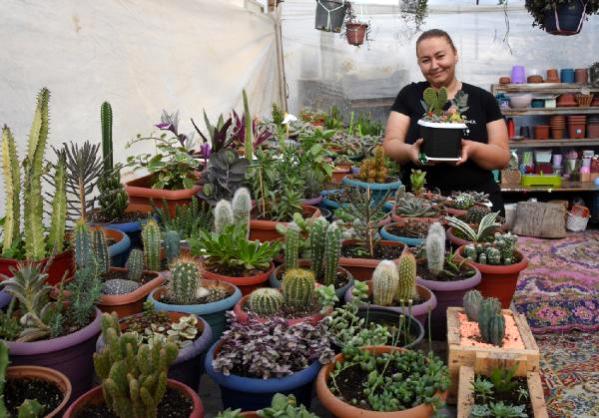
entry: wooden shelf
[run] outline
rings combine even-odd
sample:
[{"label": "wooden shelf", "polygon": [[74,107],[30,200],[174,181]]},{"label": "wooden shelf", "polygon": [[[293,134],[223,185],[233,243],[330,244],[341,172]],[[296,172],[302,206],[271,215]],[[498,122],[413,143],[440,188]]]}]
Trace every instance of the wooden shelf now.
[{"label": "wooden shelf", "polygon": [[510,148],[538,148],[561,147],[569,147],[592,146],[599,146],[599,138],[592,138],[574,139],[567,138],[563,139],[548,139],[538,140],[534,139],[520,140],[510,140],[509,143]]},{"label": "wooden shelf", "polygon": [[530,108],[521,110],[515,109],[501,109],[502,114],[505,116],[540,116],[563,115],[574,115],[572,114],[586,115],[599,114],[599,106],[585,107],[580,107],[576,106],[574,107],[541,108]]},{"label": "wooden shelf", "polygon": [[599,92],[599,87],[593,87],[588,84],[566,83],[528,83],[526,84],[506,84],[508,85],[494,84],[491,87],[491,91],[494,96],[497,92],[516,93],[540,93],[547,94],[552,93],[556,94],[571,93],[575,93],[580,92],[581,89],[585,88],[590,90],[590,92]]},{"label": "wooden shelf", "polygon": [[566,192],[599,191],[599,187],[592,182],[583,183],[577,182],[563,181],[561,187],[557,188],[549,186],[544,186],[526,187],[517,185],[511,186],[501,186],[501,191],[504,192],[549,192]]}]

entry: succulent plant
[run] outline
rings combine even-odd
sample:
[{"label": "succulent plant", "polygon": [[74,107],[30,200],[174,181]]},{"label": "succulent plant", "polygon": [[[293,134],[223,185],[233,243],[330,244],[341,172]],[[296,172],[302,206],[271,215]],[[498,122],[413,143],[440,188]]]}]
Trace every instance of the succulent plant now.
[{"label": "succulent plant", "polygon": [[193,340],[195,340],[198,334],[197,325],[199,321],[195,315],[187,315],[179,318],[178,322],[172,323],[169,330],[166,331],[168,340],[177,344],[179,348],[183,348],[191,344]]},{"label": "succulent plant", "polygon": [[181,237],[178,231],[172,230],[168,230],[165,234],[164,240],[165,246],[165,250],[167,261],[169,264],[179,257],[180,253]]},{"label": "succulent plant", "polygon": [[135,248],[130,251],[126,264],[125,268],[126,267],[128,271],[128,279],[139,283],[143,277],[144,263],[144,259],[143,250]]},{"label": "succulent plant", "polygon": [[298,267],[299,250],[300,242],[300,229],[296,224],[292,223],[287,227],[285,235],[285,245],[284,250],[285,264],[285,268],[289,269]]},{"label": "succulent plant", "polygon": [[434,222],[429,228],[425,243],[427,263],[428,270],[434,275],[437,276],[444,270],[445,258],[445,243],[446,237],[445,230],[439,222]]},{"label": "succulent plant", "polygon": [[389,171],[385,163],[385,157],[383,147],[379,145],[374,150],[374,156],[366,159],[361,163],[359,178],[364,181],[370,183],[386,183],[389,173]]},{"label": "succulent plant", "polygon": [[491,212],[491,209],[486,206],[478,205],[474,205],[468,209],[466,214],[464,217],[465,222],[469,224],[479,224],[485,216]]},{"label": "succulent plant", "polygon": [[447,216],[446,218],[448,225],[452,227],[458,231],[469,241],[476,244],[481,242],[494,232],[501,225],[495,221],[499,213],[500,212],[492,212],[484,216],[481,220],[476,231],[469,225],[460,219],[452,216]]},{"label": "succulent plant", "polygon": [[376,267],[372,277],[372,285],[373,299],[375,304],[383,306],[388,306],[392,305],[396,295],[399,284],[399,273],[396,265],[393,261],[387,260],[383,260]]},{"label": "succulent plant", "polygon": [[310,235],[309,239],[310,243],[310,258],[312,262],[311,268],[317,278],[323,277],[324,269],[324,263],[323,254],[324,252],[326,232],[328,227],[328,223],[325,218],[321,217],[315,220],[310,231]]},{"label": "succulent plant", "polygon": [[245,175],[249,166],[249,161],[245,158],[240,158],[236,152],[230,149],[224,149],[212,153],[207,166],[203,173],[204,185],[200,195],[204,199],[212,204],[222,199],[231,199],[235,190],[242,186],[245,181]]},{"label": "succulent plant", "polygon": [[278,313],[285,302],[284,296],[278,289],[266,288],[259,288],[252,292],[248,301],[249,309],[253,312],[261,316],[269,316]]},{"label": "succulent plant", "polygon": [[469,193],[465,192],[462,192],[457,195],[454,199],[452,203],[453,207],[464,210],[470,208],[474,206],[476,202],[474,197]]},{"label": "succulent plant", "polygon": [[170,297],[178,304],[186,305],[193,303],[196,298],[203,296],[209,292],[205,289],[200,287],[200,282],[203,272],[201,266],[192,259],[182,258],[174,262],[170,268],[172,277],[169,282],[168,288]]},{"label": "succulent plant", "polygon": [[102,285],[102,293],[105,295],[121,295],[133,292],[140,287],[138,282],[126,279],[121,279],[117,278],[113,279],[105,280]]},{"label": "succulent plant", "polygon": [[295,396],[291,394],[287,396],[277,392],[273,397],[270,406],[262,409],[257,412],[259,417],[268,418],[318,418],[318,416],[308,411],[304,405],[298,405]]},{"label": "succulent plant", "polygon": [[477,290],[471,290],[466,292],[463,299],[463,305],[469,321],[478,321],[478,317],[481,305],[483,298],[481,293]]},{"label": "succulent plant", "polygon": [[282,283],[282,290],[285,301],[285,306],[294,311],[305,309],[313,304],[315,295],[315,276],[313,272],[309,270],[302,269],[296,268],[298,269],[290,269],[285,272]]},{"label": "succulent plant", "polygon": [[419,169],[412,169],[410,175],[411,189],[414,194],[418,195],[424,191],[424,187],[426,184],[426,172]]},{"label": "succulent plant", "polygon": [[145,266],[147,270],[154,271],[160,271],[160,258],[161,238],[160,229],[157,223],[154,219],[149,219],[142,229],[142,233],[141,233],[144,251]]},{"label": "succulent plant", "polygon": [[415,301],[419,299],[419,295],[417,291],[416,282],[416,260],[413,254],[409,252],[404,252],[400,257],[398,263],[399,282],[396,299],[401,302],[402,301],[409,303],[410,300]]},{"label": "succulent plant", "polygon": [[335,284],[341,251],[342,232],[336,223],[331,223],[327,228],[325,238],[324,253],[322,254],[324,267],[323,284],[326,286]]},{"label": "succulent plant", "polygon": [[244,187],[239,187],[235,192],[231,203],[233,211],[235,224],[239,226],[240,228],[244,228],[246,232],[246,236],[249,240],[250,226],[250,217],[252,206],[251,197],[250,193],[248,189]]},{"label": "succulent plant", "polygon": [[482,301],[481,304],[478,316],[478,324],[481,337],[484,342],[500,346],[502,343],[505,333],[505,321],[501,309],[501,305],[498,299],[494,298],[487,298]]},{"label": "succulent plant", "polygon": [[228,200],[222,199],[217,202],[217,203],[214,209],[214,232],[221,235],[227,226],[234,224],[234,217],[233,208],[231,204]]},{"label": "succulent plant", "polygon": [[426,199],[419,198],[414,196],[410,193],[405,193],[404,195],[398,194],[395,204],[396,215],[407,217],[424,217],[431,218],[439,215],[439,210],[433,203]]},{"label": "succulent plant", "polygon": [[92,236],[92,244],[95,257],[98,264],[98,269],[100,273],[108,273],[110,266],[110,257],[108,253],[108,246],[105,234],[103,229],[98,227],[94,227],[91,232]]},{"label": "succulent plant", "polygon": [[429,87],[424,90],[423,95],[423,99],[427,106],[427,111],[432,113],[440,117],[443,113],[444,108],[448,100],[448,93],[447,88],[443,87],[439,89],[436,89],[432,87]]},{"label": "succulent plant", "polygon": [[83,268],[93,263],[97,265],[97,260],[95,260],[92,236],[90,228],[84,220],[80,219],[74,226],[72,236],[71,246],[74,252],[75,264],[77,268]]}]

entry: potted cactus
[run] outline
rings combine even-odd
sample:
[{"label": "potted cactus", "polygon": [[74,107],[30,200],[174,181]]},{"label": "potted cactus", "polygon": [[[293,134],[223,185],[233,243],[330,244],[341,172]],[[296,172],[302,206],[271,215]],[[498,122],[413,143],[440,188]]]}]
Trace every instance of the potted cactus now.
[{"label": "potted cactus", "polygon": [[[373,307],[386,309],[396,312],[412,315],[424,325],[428,316],[437,306],[436,296],[427,288],[416,283],[416,259],[412,253],[405,251],[397,262],[386,260],[381,261],[372,275],[372,280],[368,281],[369,291],[369,301]],[[345,300],[349,302],[354,297],[351,288],[346,292]]]},{"label": "potted cactus", "polygon": [[212,330],[212,341],[219,339],[225,329],[225,312],[233,307],[241,297],[241,291],[234,285],[224,281],[218,281],[205,279],[203,267],[200,263],[186,256],[182,256],[171,264],[170,272],[171,274],[167,286],[160,287],[152,291],[148,297],[148,301],[152,303],[157,311],[180,312],[194,314],[205,320],[210,326]]},{"label": "potted cactus", "polygon": [[[28,140],[27,155],[23,163],[23,173],[18,159],[16,143],[11,130],[5,125],[2,129],[2,163],[5,182],[5,218],[2,230],[2,245],[0,261],[0,274],[10,276],[12,267],[16,266],[21,260],[29,260],[44,265],[49,262],[48,279],[51,284],[57,283],[66,272],[72,273],[72,253],[65,244],[66,215],[67,211],[66,184],[66,161],[61,157],[56,165],[53,178],[55,189],[53,195],[51,208],[46,208],[51,214],[49,233],[45,233],[44,218],[44,200],[42,196],[42,175],[44,171],[44,158],[49,128],[49,105],[50,91],[44,87],[38,94],[33,123]],[[23,204],[21,208],[21,195],[23,196]],[[21,222],[24,228],[21,232]],[[21,184],[23,189],[21,194]]]},{"label": "potted cactus", "polygon": [[240,408],[234,410],[229,408],[219,413],[215,418],[248,418],[271,417],[279,417],[283,418],[287,417],[308,418],[320,418],[316,414],[309,412],[304,404],[297,405],[297,401],[293,393],[287,396],[277,392],[273,397],[270,406],[264,408],[257,411],[252,411],[242,412]]},{"label": "potted cactus", "polygon": [[446,212],[450,215],[458,217],[466,215],[468,210],[475,207],[482,207],[487,208],[486,204],[489,202],[487,193],[471,191],[469,192],[462,192],[454,193],[453,196],[448,198],[443,202]]},{"label": "potted cactus", "polygon": [[459,246],[474,243],[474,244],[488,242],[492,242],[494,233],[501,228],[501,224],[496,222],[499,212],[491,212],[487,209],[480,206],[476,206],[469,209],[467,213],[462,219],[452,216],[448,216],[444,219],[450,227],[447,232],[447,237],[452,244]]},{"label": "potted cactus", "polygon": [[424,140],[421,146],[421,152],[429,161],[458,161],[461,156],[461,142],[464,135],[463,131],[467,128],[463,114],[468,108],[467,103],[468,95],[460,91],[451,102],[451,106],[448,110],[444,110],[448,100],[448,93],[445,87],[438,89],[429,87],[424,90],[422,104],[425,111],[422,118],[417,121],[420,128],[420,135]]},{"label": "potted cactus", "polygon": [[72,404],[64,415],[65,418],[72,418],[92,416],[109,416],[113,414],[121,418],[139,418],[165,416],[172,413],[193,418],[202,418],[204,414],[202,403],[196,391],[175,380],[167,378],[168,369],[177,357],[179,351],[175,343],[155,340],[152,345],[140,343],[133,333],[121,333],[116,315],[102,314],[102,335],[107,344],[100,353],[94,353],[94,367],[101,380],[101,384],[83,395]]}]

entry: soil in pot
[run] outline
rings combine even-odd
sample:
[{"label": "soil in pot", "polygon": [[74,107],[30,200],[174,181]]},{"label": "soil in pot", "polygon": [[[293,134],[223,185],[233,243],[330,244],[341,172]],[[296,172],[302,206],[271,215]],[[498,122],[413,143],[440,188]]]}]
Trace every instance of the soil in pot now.
[{"label": "soil in pot", "polygon": [[[170,317],[168,311],[144,311],[143,313],[130,316],[120,319],[121,329],[128,332],[136,332],[143,336],[146,328],[150,328],[152,324],[156,327],[163,327],[164,329],[163,334],[166,334],[171,328],[172,324],[178,322]],[[200,320],[196,325],[198,332],[195,337],[194,340],[201,337],[202,329]],[[182,316],[187,316],[186,314],[182,314]]]},{"label": "soil in pot", "polygon": [[[535,416],[529,396],[527,402],[523,403],[521,393],[529,393],[527,377],[514,377],[510,380],[514,385],[513,389],[509,391],[501,391],[493,390],[493,398],[495,403],[502,402],[507,405],[527,405],[524,411],[528,417],[533,417]],[[474,405],[484,405],[489,403],[488,396],[486,399],[478,393],[473,392],[474,400]],[[475,378],[481,378],[488,380],[488,376],[476,375]]]},{"label": "soil in pot", "polygon": [[430,223],[426,222],[421,222],[405,218],[405,225],[394,224],[387,226],[386,229],[390,234],[402,237],[415,238],[424,238],[427,236],[428,230]]},{"label": "soil in pot", "polygon": [[[403,246],[382,246],[378,244],[375,244],[374,251],[374,255],[373,259],[381,260],[385,259],[390,260],[395,259],[400,257],[402,252],[404,248]],[[342,257],[355,258],[371,258],[367,250],[362,246],[358,244],[353,244],[351,245],[344,245],[341,251]]]},{"label": "soil in pot", "polygon": [[124,212],[120,218],[114,219],[108,219],[104,217],[100,211],[94,211],[91,216],[91,222],[101,224],[116,224],[137,222],[148,217],[148,214],[143,212],[137,211],[128,211]]},{"label": "soil in pot", "polygon": [[[321,308],[321,307],[315,300],[312,304],[307,306],[300,310],[293,310],[288,307],[283,305],[279,311],[275,316],[280,317],[287,319],[292,319],[310,317],[318,314]],[[242,308],[246,312],[249,314],[252,313],[247,303],[245,303]]]},{"label": "soil in pot", "polygon": [[[208,286],[207,288],[209,292],[207,295],[197,298],[189,305],[198,305],[210,303],[219,301],[224,299],[230,296],[234,291],[224,286]],[[170,298],[168,292],[163,292],[157,300],[165,304],[178,305],[178,302]]]},{"label": "soil in pot", "polygon": [[[117,279],[124,280],[128,280],[128,271],[118,271],[112,270],[108,272],[101,275],[101,280],[104,282],[108,280]],[[140,281],[140,286],[156,278],[156,274],[148,273],[149,272],[144,272]]]},{"label": "soil in pot", "polygon": [[[161,418],[189,418],[192,411],[193,405],[191,400],[178,390],[168,386],[164,397],[158,406],[157,416]],[[110,411],[104,402],[97,404],[88,404],[77,412],[73,418],[120,418]]]},{"label": "soil in pot", "polygon": [[[463,264],[460,269],[459,273],[452,277],[449,275],[443,272],[436,276],[429,271],[425,261],[423,262],[419,262],[417,266],[417,274],[421,279],[433,281],[455,281],[464,280],[470,278],[475,274],[474,270],[469,268],[466,264]],[[447,268],[446,264],[444,268]]]},{"label": "soil in pot", "polygon": [[10,416],[18,416],[18,407],[27,399],[36,400],[45,407],[45,414],[52,412],[58,407],[63,400],[64,396],[59,387],[46,380],[26,378],[12,379],[8,378],[4,390],[4,401]]}]

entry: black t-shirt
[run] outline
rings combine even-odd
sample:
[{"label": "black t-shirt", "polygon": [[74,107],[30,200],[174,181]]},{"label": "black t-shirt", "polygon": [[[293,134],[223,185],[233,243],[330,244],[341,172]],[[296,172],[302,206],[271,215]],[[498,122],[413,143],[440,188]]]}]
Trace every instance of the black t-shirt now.
[{"label": "black t-shirt", "polygon": [[[431,188],[438,187],[444,194],[455,191],[475,190],[498,195],[500,190],[493,178],[491,171],[481,168],[473,160],[469,160],[459,166],[443,163],[438,163],[434,166],[416,167],[427,171],[427,186]],[[468,128],[465,132],[464,139],[487,143],[488,139],[486,124],[503,118],[496,100],[490,92],[472,85],[462,83],[462,91],[468,95],[468,103],[469,109],[463,113],[467,122]],[[429,87],[429,82],[420,82],[407,85],[400,91],[391,109],[392,110],[411,117],[410,126],[404,142],[411,144],[420,138],[418,122],[425,112],[421,102],[425,88]],[[409,176],[411,168],[415,168],[412,163],[408,163],[402,169],[402,181],[409,186]],[[498,201],[496,206],[502,206]]]}]

